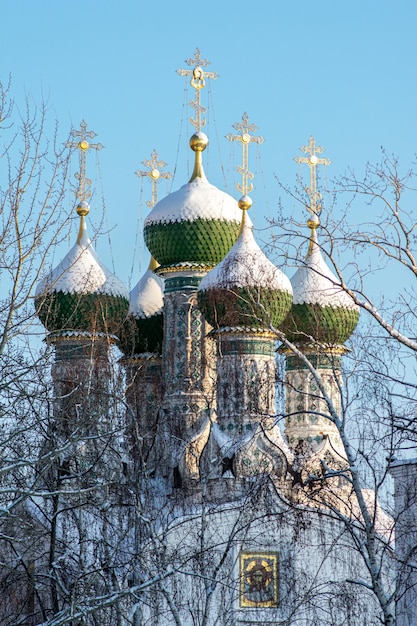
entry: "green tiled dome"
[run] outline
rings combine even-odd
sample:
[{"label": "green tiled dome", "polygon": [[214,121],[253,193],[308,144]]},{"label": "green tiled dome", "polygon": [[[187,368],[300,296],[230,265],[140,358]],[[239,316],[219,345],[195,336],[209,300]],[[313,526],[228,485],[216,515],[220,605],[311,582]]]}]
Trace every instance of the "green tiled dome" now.
[{"label": "green tiled dome", "polygon": [[163,223],[154,223],[145,225],[144,235],[146,244],[151,253],[163,267],[189,262],[213,266],[220,262],[229,251],[235,242],[239,233],[240,223],[236,221],[226,221],[219,219],[208,219],[198,218],[193,221],[184,220],[179,222]]},{"label": "green tiled dome", "polygon": [[120,347],[125,356],[129,358],[139,354],[148,353],[155,353],[160,354],[162,349],[164,315],[160,313],[151,317],[142,319],[130,314],[127,318],[119,335],[120,341]]},{"label": "green tiled dome", "polygon": [[78,294],[74,293],[64,293],[60,291],[53,291],[39,296],[35,300],[35,304],[39,318],[48,331],[76,330],[82,332],[117,334],[126,317],[128,309],[128,299],[122,296],[97,293]]},{"label": "green tiled dome", "polygon": [[198,292],[198,305],[205,318],[214,328],[235,327],[245,327],[261,329],[279,326],[287,314],[292,302],[292,297],[289,291],[279,291],[262,287],[233,287],[229,289],[215,288]]},{"label": "green tiled dome", "polygon": [[357,325],[359,318],[359,311],[355,308],[351,308],[324,306],[317,304],[304,303],[302,304],[293,304],[290,312],[281,328],[291,342],[296,343],[311,343],[312,339],[321,343],[330,344],[343,344],[351,336]]},{"label": "green tiled dome", "polygon": [[288,314],[292,300],[292,291],[289,279],[268,260],[254,240],[252,229],[247,223],[245,218],[238,240],[226,257],[210,272],[202,279],[198,291],[198,305],[207,320],[214,328],[242,327],[261,329],[277,328]]},{"label": "green tiled dome", "polygon": [[88,204],[82,203],[76,208],[81,218],[79,235],[76,243],[62,261],[37,286],[35,297],[35,304],[38,316],[49,332],[70,331],[113,334],[117,333],[127,314],[129,305],[127,290],[121,281],[102,264],[93,248],[86,229],[85,216],[88,212]]},{"label": "green tiled dome", "polygon": [[235,242],[239,233],[241,216],[237,203],[234,198],[209,183],[204,173],[202,165],[202,153],[208,143],[208,139],[204,133],[198,132],[190,139],[190,146],[195,152],[195,165],[191,181],[157,203],[145,221],[144,228],[145,242],[153,257],[164,269],[188,263],[213,267],[223,259]]},{"label": "green tiled dome", "polygon": [[325,263],[318,244],[316,230],[318,223],[313,223],[310,248],[305,262],[297,271],[291,281],[293,289],[293,304],[290,312],[283,325],[282,329],[289,340],[295,343],[311,343],[315,341],[327,344],[341,345],[348,339],[354,330],[359,320],[359,309],[351,297],[339,284],[339,280]]},{"label": "green tiled dome", "polygon": [[147,353],[161,354],[162,348],[164,315],[163,317],[163,295],[164,283],[163,279],[152,271],[157,265],[152,259],[149,267],[130,294],[130,304],[128,317],[119,336],[121,348],[126,357],[131,358],[136,355]]}]

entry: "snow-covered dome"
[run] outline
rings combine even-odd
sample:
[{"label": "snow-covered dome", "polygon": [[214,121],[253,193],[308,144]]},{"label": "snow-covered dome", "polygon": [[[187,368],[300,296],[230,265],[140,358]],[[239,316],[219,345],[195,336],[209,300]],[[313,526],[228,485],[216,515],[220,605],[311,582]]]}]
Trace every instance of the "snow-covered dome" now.
[{"label": "snow-covered dome", "polygon": [[77,242],[55,269],[39,282],[35,295],[35,304],[38,315],[43,324],[50,332],[68,331],[115,334],[125,319],[129,305],[127,289],[119,279],[103,265],[95,251],[88,236],[85,218],[89,211],[89,204],[82,202],[76,207],[81,219]]},{"label": "snow-covered dome", "polygon": [[237,202],[232,197],[208,182],[202,167],[202,153],[208,144],[208,138],[203,132],[197,132],[190,140],[190,146],[194,151],[196,160],[193,174],[189,182],[157,203],[145,221],[144,228],[145,241],[152,255],[163,269],[184,264],[193,264],[204,267],[213,267],[223,259],[235,242],[239,233],[241,217]]},{"label": "snow-covered dome", "polygon": [[130,293],[130,300],[129,315],[125,322],[121,336],[121,348],[127,357],[131,357],[137,354],[160,352],[162,347],[163,331],[163,298],[164,280],[153,272],[157,265],[152,258],[150,266]]},{"label": "snow-covered dome", "polygon": [[238,240],[224,259],[202,279],[198,291],[198,301],[200,309],[209,323],[215,328],[233,327],[262,328],[278,327],[286,316],[290,308],[292,300],[292,289],[289,279],[275,266],[267,258],[254,239],[252,226],[247,223],[246,212],[251,203],[249,198],[243,197],[238,204],[244,211],[242,225]]},{"label": "snow-covered dome", "polygon": [[359,308],[354,302],[350,295],[343,290],[338,279],[326,264],[317,241],[317,233],[318,221],[310,220],[308,225],[312,228],[310,247],[307,257],[304,263],[296,272],[291,281],[293,292],[293,304],[290,312],[283,325],[283,329],[288,339],[296,343],[309,343],[313,340],[322,343],[337,345],[343,344],[350,336],[354,330],[359,320]]}]

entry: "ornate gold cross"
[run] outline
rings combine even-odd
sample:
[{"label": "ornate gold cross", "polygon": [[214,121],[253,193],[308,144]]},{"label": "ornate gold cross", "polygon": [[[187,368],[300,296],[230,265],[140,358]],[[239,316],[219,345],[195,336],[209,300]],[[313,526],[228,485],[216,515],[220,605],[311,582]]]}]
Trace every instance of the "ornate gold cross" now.
[{"label": "ornate gold cross", "polygon": [[320,158],[316,155],[321,154],[326,150],[322,147],[316,145],[315,137],[310,136],[308,146],[303,146],[299,149],[304,153],[310,155],[306,157],[295,156],[294,160],[298,163],[306,163],[310,169],[310,186],[305,188],[310,198],[310,206],[306,208],[314,215],[319,215],[321,210],[321,206],[320,202],[322,198],[321,194],[317,190],[317,165],[323,165],[327,166],[331,164],[331,160],[327,158]]},{"label": "ornate gold cross", "polygon": [[184,61],[188,65],[193,67],[193,69],[178,69],[177,72],[180,76],[190,76],[191,78],[190,84],[195,89],[196,93],[195,101],[190,101],[191,108],[194,108],[196,115],[195,119],[190,118],[191,123],[196,129],[198,133],[206,123],[206,119],[201,117],[206,113],[206,108],[201,105],[200,96],[201,89],[205,87],[205,79],[217,79],[219,75],[215,72],[211,72],[203,70],[204,67],[208,67],[211,63],[210,61],[201,58],[200,50],[197,47],[194,53],[194,58],[189,58]]},{"label": "ornate gold cross", "polygon": [[147,177],[151,178],[152,190],[152,200],[145,202],[149,208],[153,208],[158,200],[158,185],[161,179],[166,179],[168,180],[173,178],[173,174],[170,172],[164,172],[160,171],[168,164],[162,160],[158,160],[158,152],[154,149],[151,154],[151,159],[145,159],[142,163],[145,167],[150,168],[146,171],[138,170],[134,173],[140,178]]},{"label": "ornate gold cross", "polygon": [[248,124],[248,116],[245,111],[242,117],[242,123],[235,123],[232,127],[241,134],[236,135],[230,133],[225,137],[230,141],[240,141],[242,144],[242,166],[238,166],[237,171],[242,174],[242,184],[236,184],[237,188],[244,196],[251,192],[253,188],[253,184],[247,182],[253,179],[254,175],[248,168],[248,147],[251,142],[261,144],[265,141],[262,136],[254,136],[253,133],[259,128],[254,124]]},{"label": "ornate gold cross", "polygon": [[101,150],[105,147],[100,143],[93,144],[86,141],[89,139],[93,139],[98,135],[93,131],[87,131],[87,123],[83,120],[81,121],[80,130],[71,129],[70,135],[75,138],[79,138],[79,141],[69,141],[65,143],[66,147],[79,149],[79,172],[75,173],[75,177],[79,182],[79,187],[75,194],[79,201],[87,201],[91,196],[91,190],[87,189],[92,185],[92,180],[86,177],[86,154],[89,149]]}]

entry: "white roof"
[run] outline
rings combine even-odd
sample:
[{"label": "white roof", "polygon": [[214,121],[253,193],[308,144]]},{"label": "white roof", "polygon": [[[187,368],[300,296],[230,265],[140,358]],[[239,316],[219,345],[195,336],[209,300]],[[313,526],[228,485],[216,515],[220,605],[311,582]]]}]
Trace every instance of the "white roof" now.
[{"label": "white roof", "polygon": [[222,261],[202,279],[198,290],[203,291],[218,287],[225,289],[236,287],[265,287],[270,289],[291,292],[292,290],[290,281],[284,273],[269,261],[254,239],[252,227],[246,223],[243,228],[236,243]]},{"label": "white roof", "polygon": [[155,274],[152,270],[148,269],[130,293],[130,304],[129,313],[133,314],[135,317],[144,319],[152,316],[161,313],[163,308],[163,296],[164,282],[162,278]]},{"label": "white roof", "polygon": [[217,219],[241,222],[241,212],[234,198],[211,184],[205,178],[197,178],[191,182],[184,185],[178,190],[170,194],[157,203],[146,219],[144,225],[145,227],[152,224],[160,223],[164,224],[168,223],[186,221],[194,221],[199,218],[206,219]]},{"label": "white roof", "polygon": [[109,270],[102,264],[95,251],[88,236],[84,218],[81,223],[82,233],[78,238],[77,242],[55,269],[40,281],[36,289],[36,297],[48,291],[85,294],[90,293],[104,294],[128,298],[128,293],[124,284]]},{"label": "white roof", "polygon": [[312,250],[306,259],[304,265],[301,266],[294,275],[291,280],[293,291],[293,304],[317,304],[323,307],[328,306],[354,309],[358,308],[351,297],[343,290],[338,279],[327,265],[323,257],[316,238],[316,233],[314,232],[314,240]]}]

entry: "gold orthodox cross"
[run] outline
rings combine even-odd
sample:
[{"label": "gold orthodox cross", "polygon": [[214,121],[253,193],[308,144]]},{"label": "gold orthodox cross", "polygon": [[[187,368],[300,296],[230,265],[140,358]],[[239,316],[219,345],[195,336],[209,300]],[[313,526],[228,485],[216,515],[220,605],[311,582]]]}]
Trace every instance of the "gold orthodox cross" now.
[{"label": "gold orthodox cross", "polygon": [[306,208],[314,215],[319,215],[321,210],[321,206],[320,202],[322,198],[321,194],[317,190],[317,165],[330,165],[331,160],[327,158],[319,158],[317,155],[321,154],[326,150],[322,147],[316,145],[315,137],[310,136],[308,146],[302,146],[299,150],[310,156],[304,157],[297,156],[293,159],[298,163],[306,163],[310,169],[310,186],[305,188],[310,198],[310,206]]},{"label": "gold orthodox cross", "polygon": [[145,159],[142,163],[145,167],[150,168],[146,171],[138,170],[134,173],[140,178],[147,177],[151,178],[152,190],[152,200],[145,202],[149,208],[153,208],[158,200],[158,185],[161,178],[169,180],[173,178],[173,174],[170,172],[164,172],[160,171],[168,164],[162,160],[158,160],[158,152],[154,149],[151,154],[151,159]]},{"label": "gold orthodox cross", "polygon": [[191,78],[190,84],[195,89],[196,93],[195,101],[190,101],[191,107],[195,109],[196,119],[190,118],[191,123],[195,128],[198,133],[206,123],[206,119],[201,117],[206,113],[206,108],[201,105],[200,96],[201,89],[205,87],[205,79],[217,79],[219,75],[215,72],[211,72],[203,70],[204,67],[208,67],[211,63],[210,61],[201,58],[200,50],[197,47],[194,53],[194,58],[189,58],[184,61],[193,69],[178,69],[177,72],[180,76],[190,76]]},{"label": "gold orthodox cross", "polygon": [[80,139],[77,141],[69,141],[66,143],[66,147],[79,149],[79,172],[75,173],[75,177],[79,182],[79,187],[75,194],[79,201],[87,201],[91,196],[91,192],[88,188],[92,183],[91,179],[86,177],[86,154],[89,149],[101,150],[105,147],[100,143],[89,143],[88,139],[93,139],[98,135],[93,131],[87,131],[87,123],[83,120],[80,125],[80,130],[71,129],[70,136]]},{"label": "gold orthodox cross", "polygon": [[248,181],[254,179],[254,174],[248,170],[248,147],[251,142],[261,144],[265,141],[262,136],[254,136],[253,133],[259,128],[254,124],[248,124],[248,116],[245,111],[242,117],[242,123],[235,123],[232,127],[241,134],[235,135],[230,133],[225,137],[230,141],[240,141],[242,144],[242,166],[237,167],[237,171],[242,174],[242,184],[237,184],[237,189],[244,195],[246,195],[252,191],[253,187],[252,183],[248,183]]}]

